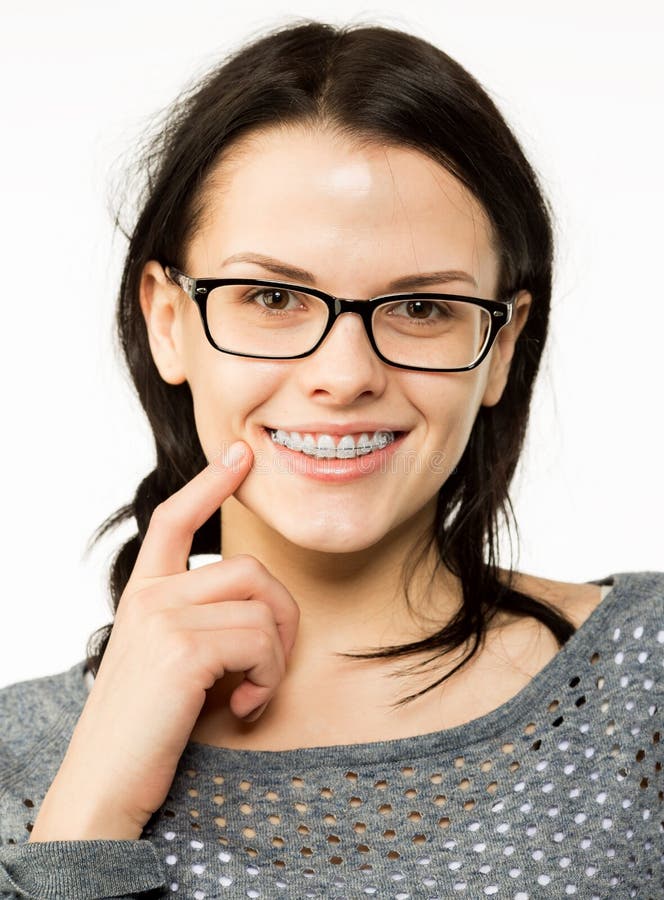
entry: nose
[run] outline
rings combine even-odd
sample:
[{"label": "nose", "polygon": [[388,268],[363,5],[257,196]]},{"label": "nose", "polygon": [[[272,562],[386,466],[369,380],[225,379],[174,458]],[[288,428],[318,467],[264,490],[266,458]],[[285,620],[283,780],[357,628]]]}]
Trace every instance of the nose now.
[{"label": "nose", "polygon": [[311,391],[321,391],[332,396],[340,403],[348,404],[364,393],[373,395],[383,393],[387,379],[387,366],[375,354],[361,316],[352,312],[345,312],[339,315],[332,328],[316,351],[298,362],[305,364],[300,370],[307,389]]}]

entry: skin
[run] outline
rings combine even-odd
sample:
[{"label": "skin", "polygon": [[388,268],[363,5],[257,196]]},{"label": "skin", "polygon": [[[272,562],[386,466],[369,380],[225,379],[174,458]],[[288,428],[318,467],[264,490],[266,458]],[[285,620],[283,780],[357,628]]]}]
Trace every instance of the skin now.
[{"label": "skin", "polygon": [[[171,384],[190,383],[200,443],[208,459],[239,438],[254,450],[254,467],[236,492],[222,505],[222,557],[245,553],[255,556],[289,589],[301,609],[300,629],[281,696],[296,709],[306,686],[327,684],[331,677],[348,677],[348,687],[365,684],[367,705],[394,695],[394,682],[368,673],[385,671],[395,663],[342,661],[333,654],[415,639],[446,622],[460,602],[459,583],[447,571],[438,572],[433,597],[423,589],[431,560],[414,581],[412,615],[398,589],[400,571],[417,537],[432,524],[437,492],[461,457],[480,406],[497,404],[505,387],[516,340],[527,319],[532,297],[520,291],[510,325],[503,328],[484,363],[469,372],[425,373],[394,368],[376,358],[359,316],[342,315],[320,348],[311,356],[291,361],[246,359],[217,352],[206,340],[197,308],[178,286],[171,285],[157,260],[144,266],[140,295],[153,357],[162,379]],[[460,269],[474,278],[477,286],[459,280],[440,285],[440,291],[494,299],[499,266],[486,213],[459,181],[429,157],[411,148],[371,144],[360,147],[328,132],[273,127],[235,147],[212,180],[203,225],[188,247],[185,272],[196,277],[262,277],[291,281],[248,262],[220,263],[241,250],[266,254],[308,270],[317,276],[312,285],[340,297],[367,298],[388,292],[387,282],[410,273]],[[271,445],[261,426],[287,427],[297,422],[376,418],[410,430],[402,451],[418,458],[420,465],[390,467],[344,484],[325,484],[269,464]],[[221,683],[210,695],[210,708],[220,707],[226,695]],[[408,694],[418,686],[414,681],[406,683]]]}]

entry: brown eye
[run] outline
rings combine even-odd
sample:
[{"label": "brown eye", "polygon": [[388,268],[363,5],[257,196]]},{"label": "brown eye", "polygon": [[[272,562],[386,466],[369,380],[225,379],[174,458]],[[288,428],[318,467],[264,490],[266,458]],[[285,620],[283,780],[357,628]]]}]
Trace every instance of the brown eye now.
[{"label": "brown eye", "polygon": [[410,321],[434,322],[438,322],[442,319],[449,318],[452,314],[449,305],[441,301],[431,300],[411,300],[397,303],[389,307],[385,314],[395,317],[401,318],[407,322]]},{"label": "brown eye", "polygon": [[415,301],[411,301],[407,303],[407,309],[409,314],[416,318],[427,318],[433,306],[432,301],[424,301],[419,300]]},{"label": "brown eye", "polygon": [[260,297],[265,303],[266,308],[279,310],[284,309],[287,305],[289,300],[289,296],[288,292],[276,289],[272,289],[268,290],[263,290],[256,293],[255,298]]}]

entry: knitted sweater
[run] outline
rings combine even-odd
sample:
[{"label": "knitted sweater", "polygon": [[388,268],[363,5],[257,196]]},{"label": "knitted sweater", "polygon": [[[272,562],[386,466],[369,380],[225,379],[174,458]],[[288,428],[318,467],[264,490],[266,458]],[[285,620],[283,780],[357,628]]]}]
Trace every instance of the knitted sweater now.
[{"label": "knitted sweater", "polygon": [[552,900],[570,896],[583,900],[664,899],[662,801],[664,796],[662,724],[662,672],[664,649],[664,571],[615,573],[593,583],[608,585],[600,603],[556,655],[512,698],[487,714],[456,727],[411,737],[369,743],[271,751],[233,750],[189,741],[181,759],[166,802],[152,817],[138,840],[59,841],[28,843],[29,831],[64,755],[87,696],[84,660],[58,674],[18,682],[0,690],[0,897],[72,900],[115,898],[211,900],[215,898],[384,898]]}]

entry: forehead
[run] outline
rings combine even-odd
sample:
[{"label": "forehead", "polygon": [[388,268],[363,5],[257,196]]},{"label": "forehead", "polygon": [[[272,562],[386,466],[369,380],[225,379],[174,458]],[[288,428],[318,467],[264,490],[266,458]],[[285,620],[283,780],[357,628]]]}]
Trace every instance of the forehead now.
[{"label": "forehead", "polygon": [[224,258],[237,252],[252,251],[285,259],[330,279],[339,265],[356,266],[355,277],[367,276],[366,265],[381,266],[384,274],[396,277],[404,273],[443,267],[468,270],[485,289],[491,289],[497,276],[497,259],[493,245],[493,233],[485,209],[457,178],[427,155],[413,148],[371,141],[359,142],[327,131],[280,127],[251,133],[226,150],[218,160],[205,187],[205,216],[191,246],[192,261],[214,275]]}]

